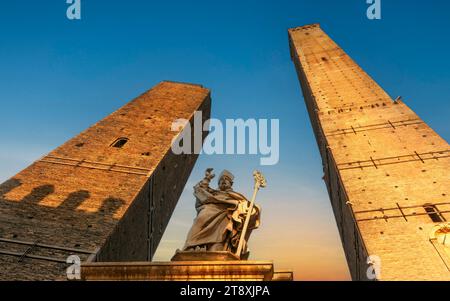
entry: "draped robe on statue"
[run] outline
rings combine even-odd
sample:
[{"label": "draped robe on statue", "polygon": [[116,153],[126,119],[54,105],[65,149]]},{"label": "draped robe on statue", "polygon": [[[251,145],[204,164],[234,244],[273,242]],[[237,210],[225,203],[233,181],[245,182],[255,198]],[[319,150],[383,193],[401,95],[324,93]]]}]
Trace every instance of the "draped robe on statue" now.
[{"label": "draped robe on statue", "polygon": [[[183,251],[228,251],[235,253],[238,246],[242,230],[248,211],[250,203],[242,194],[229,190],[226,191],[216,190],[209,187],[209,180],[204,179],[194,187],[194,194],[196,198],[196,204],[197,216],[191,229],[188,234],[186,242]],[[246,244],[252,230],[258,228],[260,221],[260,207],[255,205],[253,209],[248,228],[245,237],[244,247],[241,258],[246,259],[248,255]]]}]

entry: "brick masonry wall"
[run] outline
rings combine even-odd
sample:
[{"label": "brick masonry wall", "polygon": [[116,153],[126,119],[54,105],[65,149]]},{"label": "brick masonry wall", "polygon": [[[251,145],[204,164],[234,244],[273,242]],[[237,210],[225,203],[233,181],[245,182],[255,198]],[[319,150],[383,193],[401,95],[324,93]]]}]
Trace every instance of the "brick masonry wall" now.
[{"label": "brick masonry wall", "polygon": [[[369,255],[377,255],[381,260],[381,274],[378,280],[450,280],[449,244],[436,246],[432,238],[436,225],[444,225],[450,218],[449,184],[450,150],[448,143],[437,134],[402,101],[395,101],[330,38],[323,32],[318,24],[289,29],[291,56],[296,68],[306,104],[323,162],[324,176],[352,278],[356,280],[367,280],[366,272],[368,267],[366,262]],[[440,212],[441,221],[435,223],[423,208],[424,204],[433,204]]]},{"label": "brick masonry wall", "polygon": [[[202,111],[204,119],[209,118],[211,102],[209,90],[197,85],[168,82],[162,82],[37,161],[0,186],[0,280],[25,280],[64,279],[67,266],[64,262],[68,255],[78,255],[82,260],[117,261],[151,260],[196,160],[198,155],[174,155],[171,150],[172,138],[179,133],[170,131],[174,119],[183,118],[193,122],[193,113],[198,110]],[[111,146],[120,137],[129,139],[121,149]],[[26,253],[26,257],[13,256],[7,253]],[[34,245],[22,244],[31,241]]]}]

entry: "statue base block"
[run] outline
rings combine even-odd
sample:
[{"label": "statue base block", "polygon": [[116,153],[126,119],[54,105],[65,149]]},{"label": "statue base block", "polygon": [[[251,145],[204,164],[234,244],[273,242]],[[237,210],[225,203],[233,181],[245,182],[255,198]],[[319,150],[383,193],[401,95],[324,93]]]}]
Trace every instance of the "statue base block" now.
[{"label": "statue base block", "polygon": [[81,276],[83,280],[91,281],[100,280],[108,281],[112,280],[145,281],[207,281],[211,280],[220,281],[260,281],[283,280],[292,280],[292,272],[290,278],[279,279],[274,272],[273,263],[269,261],[241,261],[235,260],[207,261],[195,260],[197,261],[146,262],[103,262],[83,263],[81,266]]},{"label": "statue base block", "polygon": [[172,257],[171,261],[238,261],[241,259],[234,254],[230,252],[224,251],[181,251],[177,250],[176,254]]}]

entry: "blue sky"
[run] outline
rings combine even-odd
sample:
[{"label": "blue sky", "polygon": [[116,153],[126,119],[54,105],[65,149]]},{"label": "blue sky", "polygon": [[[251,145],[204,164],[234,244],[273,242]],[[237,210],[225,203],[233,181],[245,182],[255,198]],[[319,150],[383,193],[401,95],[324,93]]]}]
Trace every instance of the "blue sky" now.
[{"label": "blue sky", "polygon": [[213,107],[212,113],[214,118],[280,118],[280,162],[274,166],[259,168],[259,156],[203,156],[199,159],[167,230],[155,259],[167,260],[177,247],[181,246],[195,214],[191,186],[202,177],[205,167],[215,167],[218,174],[225,167],[236,174],[236,189],[250,196],[253,169],[260,168],[268,179],[268,187],[260,193],[260,202],[263,208],[262,226],[252,237],[252,256],[257,259],[274,259],[277,267],[294,269],[298,279],[348,279],[348,274],[333,216],[323,182],[320,160],[293,65],[289,56],[287,29],[316,22],[393,97],[401,95],[409,106],[445,139],[449,141],[450,62],[447,57],[450,50],[450,4],[446,1],[420,1],[382,0],[382,20],[372,21],[366,19],[366,0],[330,1],[323,0],[305,1],[130,1],[82,0],[82,21],[69,21],[66,17],[66,4],[64,0],[46,1],[1,1],[0,6],[0,86],[1,117],[0,182],[7,179],[35,160],[162,80],[171,80],[198,83],[212,89]]}]

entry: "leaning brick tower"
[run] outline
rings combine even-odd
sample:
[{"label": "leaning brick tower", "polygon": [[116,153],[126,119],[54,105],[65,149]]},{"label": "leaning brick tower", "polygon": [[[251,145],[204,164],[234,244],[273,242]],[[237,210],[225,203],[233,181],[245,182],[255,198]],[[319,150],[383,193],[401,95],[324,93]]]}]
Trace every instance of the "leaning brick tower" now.
[{"label": "leaning brick tower", "polygon": [[[172,139],[179,133],[171,131],[172,122],[177,119],[187,119],[193,124],[195,111],[201,111],[204,120],[209,118],[211,102],[209,90],[198,85],[169,82],[162,82],[37,161],[0,186],[0,280],[41,280],[64,279],[66,275],[66,260],[69,255],[78,255],[82,261],[147,261],[151,260],[197,158],[195,154],[176,155],[171,151]],[[193,131],[193,126],[184,128]]]},{"label": "leaning brick tower", "polygon": [[297,71],[312,126],[319,148],[323,163],[324,177],[352,278],[356,280],[367,280],[367,271],[370,264],[379,271],[378,280],[450,280],[450,223],[450,201],[449,197],[450,177],[450,145],[436,133],[403,102],[399,99],[394,100],[331,39],[317,24],[288,29],[291,55]]}]

